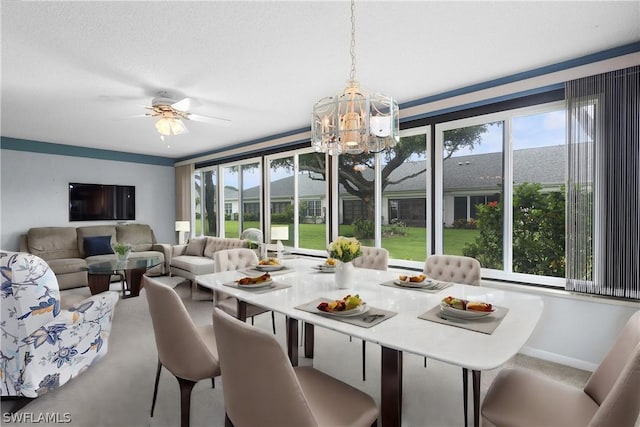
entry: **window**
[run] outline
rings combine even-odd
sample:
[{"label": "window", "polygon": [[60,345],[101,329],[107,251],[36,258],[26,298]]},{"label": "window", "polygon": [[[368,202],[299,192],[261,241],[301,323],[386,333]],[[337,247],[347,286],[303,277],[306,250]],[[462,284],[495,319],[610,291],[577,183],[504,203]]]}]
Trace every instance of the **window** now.
[{"label": "window", "polygon": [[225,205],[225,215],[231,217],[233,213],[233,203],[229,202],[225,202],[224,207]]},{"label": "window", "polygon": [[307,203],[306,216],[311,218],[322,217],[322,208],[321,201],[319,200],[307,200],[306,203]]},{"label": "window", "polygon": [[565,193],[565,108],[563,104],[548,104],[443,123],[436,126],[436,141],[441,153],[440,173],[436,175],[436,191],[442,191],[435,212],[441,212],[441,221],[436,220],[436,253],[471,256],[478,259],[484,269],[493,270],[485,275],[497,278],[531,281],[533,276],[548,283],[560,284],[540,277],[564,277]]},{"label": "window", "polygon": [[213,167],[204,170],[198,171],[194,174],[195,202],[195,225],[196,229],[194,235],[217,236],[218,225],[217,222],[217,167]]}]

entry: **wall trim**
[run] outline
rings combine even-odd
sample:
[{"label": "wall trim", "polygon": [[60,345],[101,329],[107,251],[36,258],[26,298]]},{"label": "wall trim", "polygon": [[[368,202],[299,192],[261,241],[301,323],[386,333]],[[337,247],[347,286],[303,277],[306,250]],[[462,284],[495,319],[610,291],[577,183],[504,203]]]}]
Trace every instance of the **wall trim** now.
[{"label": "wall trim", "polygon": [[519,353],[532,357],[578,369],[593,372],[597,369],[598,365],[590,362],[565,356],[558,354],[538,349],[528,346],[524,346]]},{"label": "wall trim", "polygon": [[92,158],[102,160],[121,161],[142,164],[146,164],[162,166],[174,166],[175,160],[170,158],[109,150],[100,149],[30,140],[13,138],[2,136],[0,139],[0,149],[57,155],[77,157]]}]

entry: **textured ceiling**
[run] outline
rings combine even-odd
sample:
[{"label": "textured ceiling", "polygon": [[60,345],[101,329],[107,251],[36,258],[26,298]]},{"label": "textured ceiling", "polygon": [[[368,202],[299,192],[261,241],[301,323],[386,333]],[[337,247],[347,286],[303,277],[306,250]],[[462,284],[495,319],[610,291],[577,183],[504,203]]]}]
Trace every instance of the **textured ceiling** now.
[{"label": "textured ceiling", "polygon": [[[176,158],[197,154],[308,126],[312,107],[316,100],[340,92],[349,76],[349,3],[344,1],[252,2],[247,1],[211,2],[32,2],[2,1],[2,70],[1,127],[2,136]],[[393,96],[401,103],[544,66],[640,40],[640,1],[537,2],[513,1],[507,2],[361,1],[356,3],[356,33],[357,77],[364,88]],[[136,118],[158,90],[170,90],[197,100],[191,112],[232,119],[230,126],[188,121],[189,133],[160,141],[151,118]]]}]

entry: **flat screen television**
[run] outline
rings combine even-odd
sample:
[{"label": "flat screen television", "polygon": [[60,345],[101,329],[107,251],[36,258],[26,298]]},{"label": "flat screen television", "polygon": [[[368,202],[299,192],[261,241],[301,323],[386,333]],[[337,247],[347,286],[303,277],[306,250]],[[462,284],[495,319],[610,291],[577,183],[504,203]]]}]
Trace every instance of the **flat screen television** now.
[{"label": "flat screen television", "polygon": [[110,185],[77,183],[69,183],[69,221],[121,220],[135,220],[135,186]]}]

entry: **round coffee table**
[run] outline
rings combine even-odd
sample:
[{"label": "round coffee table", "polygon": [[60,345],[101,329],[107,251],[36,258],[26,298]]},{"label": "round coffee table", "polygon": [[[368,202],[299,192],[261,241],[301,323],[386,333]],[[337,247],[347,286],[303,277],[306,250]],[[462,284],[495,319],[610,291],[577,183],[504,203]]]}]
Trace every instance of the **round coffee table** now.
[{"label": "round coffee table", "polygon": [[109,290],[112,275],[118,275],[123,278],[122,283],[123,298],[135,297],[139,295],[142,277],[148,269],[157,265],[162,262],[160,257],[143,257],[139,258],[132,258],[125,260],[115,260],[92,263],[88,264],[88,284],[92,295],[94,295]]}]

